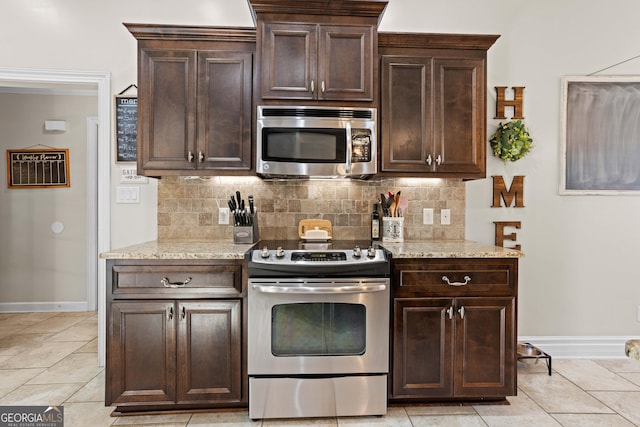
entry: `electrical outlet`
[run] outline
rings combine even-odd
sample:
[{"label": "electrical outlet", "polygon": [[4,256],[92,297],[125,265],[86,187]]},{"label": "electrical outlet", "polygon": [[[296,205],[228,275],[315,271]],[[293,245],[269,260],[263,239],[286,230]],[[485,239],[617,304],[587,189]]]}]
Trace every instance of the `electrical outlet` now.
[{"label": "electrical outlet", "polygon": [[218,224],[229,224],[230,220],[230,209],[227,207],[223,207],[219,208],[219,213]]},{"label": "electrical outlet", "polygon": [[442,209],[440,213],[441,213],[441,224],[444,225],[450,225],[451,223],[450,209]]},{"label": "electrical outlet", "polygon": [[637,319],[640,323],[640,304],[637,309]]},{"label": "electrical outlet", "polygon": [[434,212],[433,208],[423,208],[423,224],[426,225],[432,225],[434,221]]}]

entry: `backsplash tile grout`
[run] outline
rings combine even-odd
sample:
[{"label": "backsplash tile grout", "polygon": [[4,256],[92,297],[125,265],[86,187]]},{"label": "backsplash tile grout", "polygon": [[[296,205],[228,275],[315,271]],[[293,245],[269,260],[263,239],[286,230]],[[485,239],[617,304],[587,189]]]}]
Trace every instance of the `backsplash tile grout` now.
[{"label": "backsplash tile grout", "polygon": [[[311,218],[329,219],[333,225],[334,238],[345,239],[368,239],[371,212],[381,193],[401,191],[409,200],[405,221],[404,240],[428,240],[433,239],[456,240],[464,239],[465,209],[465,183],[459,179],[428,179],[400,178],[364,181],[336,180],[319,181],[307,180],[264,180],[254,177],[222,177],[187,179],[179,177],[163,177],[158,184],[158,241],[185,240],[232,240],[233,226],[218,224],[218,211],[220,207],[227,207],[227,199],[238,190],[246,201],[249,194],[253,195],[258,213],[260,239],[298,239],[297,229],[299,220]],[[422,208],[434,208],[434,225],[422,225]],[[440,225],[439,211],[444,208],[451,209],[452,225]]]}]

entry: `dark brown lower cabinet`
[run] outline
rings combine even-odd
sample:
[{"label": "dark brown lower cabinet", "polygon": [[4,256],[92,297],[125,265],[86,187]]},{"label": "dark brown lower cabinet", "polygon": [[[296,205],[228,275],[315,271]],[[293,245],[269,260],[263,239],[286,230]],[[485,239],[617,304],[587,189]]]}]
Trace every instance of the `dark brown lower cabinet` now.
[{"label": "dark brown lower cabinet", "polygon": [[157,405],[217,402],[238,402],[241,398],[241,300],[220,300],[216,301],[118,301],[111,304],[110,381],[108,404],[144,403]]},{"label": "dark brown lower cabinet", "polygon": [[106,405],[135,402],[175,403],[176,389],[176,322],[169,316],[175,305],[174,301],[149,301],[139,302],[125,301],[111,303],[111,318],[109,334],[109,357],[107,361],[107,371],[108,375],[106,401]]},{"label": "dark brown lower cabinet", "polygon": [[[419,262],[396,262],[394,272],[394,295],[392,305],[392,362],[390,388],[390,401],[463,400],[500,400],[516,393],[516,289],[517,260],[502,262],[491,261],[485,265],[480,261],[457,264],[451,261],[423,260]],[[500,296],[491,296],[491,289]]]},{"label": "dark brown lower cabinet", "polygon": [[105,405],[117,405],[114,414],[136,413],[167,410],[191,410],[230,407],[243,407],[247,406],[246,344],[242,326],[244,318],[242,284],[243,267],[238,263],[182,261],[175,265],[145,261],[108,261],[108,282],[107,345],[105,396]]},{"label": "dark brown lower cabinet", "polygon": [[241,357],[241,300],[186,302],[179,304],[178,323],[177,356],[177,402],[199,402],[206,401],[239,402],[242,396]]},{"label": "dark brown lower cabinet", "polygon": [[514,362],[514,345],[510,337],[512,332],[509,328],[514,314],[514,298],[495,299],[485,298],[448,299],[428,298],[399,298],[394,300],[395,336],[393,382],[393,397],[501,397],[513,394],[514,379],[507,370]]}]

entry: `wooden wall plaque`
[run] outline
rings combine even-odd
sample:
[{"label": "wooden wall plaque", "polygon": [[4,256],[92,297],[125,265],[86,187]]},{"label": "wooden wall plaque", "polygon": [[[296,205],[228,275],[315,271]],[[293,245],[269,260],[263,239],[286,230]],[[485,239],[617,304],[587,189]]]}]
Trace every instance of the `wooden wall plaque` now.
[{"label": "wooden wall plaque", "polygon": [[8,188],[34,188],[57,187],[70,187],[69,154],[69,149],[52,149],[29,149],[7,150],[7,170]]}]

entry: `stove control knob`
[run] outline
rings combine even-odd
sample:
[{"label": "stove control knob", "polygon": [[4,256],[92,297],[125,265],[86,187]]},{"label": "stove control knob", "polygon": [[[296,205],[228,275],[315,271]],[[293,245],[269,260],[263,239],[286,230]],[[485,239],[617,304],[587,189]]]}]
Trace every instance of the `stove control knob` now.
[{"label": "stove control knob", "polygon": [[376,251],[373,246],[370,246],[367,251],[367,257],[370,258],[375,258],[376,255]]},{"label": "stove control knob", "polygon": [[362,254],[362,252],[359,246],[356,246],[353,251],[353,257],[356,258],[360,258]]},{"label": "stove control knob", "polygon": [[285,252],[283,248],[282,247],[278,247],[276,250],[276,257],[279,258],[283,258],[285,256]]},{"label": "stove control knob", "polygon": [[265,246],[262,250],[261,253],[261,257],[267,259],[265,258],[269,258],[270,254],[270,253],[269,249]]}]

